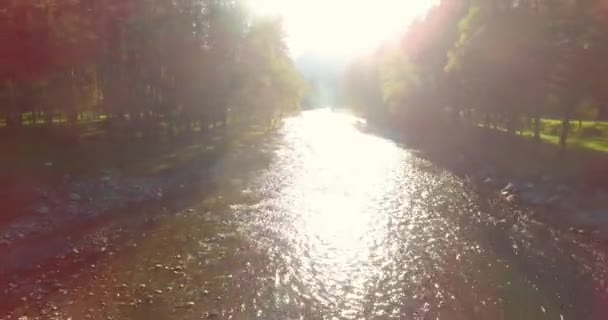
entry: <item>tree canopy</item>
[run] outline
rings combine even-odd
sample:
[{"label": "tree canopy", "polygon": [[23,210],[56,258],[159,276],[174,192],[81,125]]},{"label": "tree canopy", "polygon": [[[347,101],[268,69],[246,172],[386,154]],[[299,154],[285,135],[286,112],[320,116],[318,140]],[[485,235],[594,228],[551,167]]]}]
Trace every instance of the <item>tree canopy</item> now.
[{"label": "tree canopy", "polygon": [[158,0],[109,0],[101,1],[79,0],[11,0],[0,3],[0,38],[10,40],[0,42],[0,126],[19,127],[30,122],[37,125],[50,125],[61,122],[75,122],[85,119],[103,120],[110,123],[123,122],[129,127],[137,126],[137,130],[152,133],[163,127],[177,128],[206,127],[229,121],[269,121],[297,108],[304,93],[304,85],[287,52],[279,20],[254,18],[239,0],[162,1]]},{"label": "tree canopy", "polygon": [[[380,48],[376,55],[354,63],[345,77],[345,90],[350,102],[365,113],[403,123],[432,123],[444,118],[451,123],[464,121],[503,128],[512,133],[531,123],[538,139],[542,117],[559,118],[563,120],[560,138],[563,147],[566,143],[569,122],[577,117],[592,120],[606,117],[606,73],[608,65],[603,58],[608,52],[608,18],[605,2],[596,0],[560,0],[556,1],[534,0],[442,0],[424,17],[412,24],[403,37],[400,46]],[[382,92],[384,100],[374,100],[375,92]]]}]

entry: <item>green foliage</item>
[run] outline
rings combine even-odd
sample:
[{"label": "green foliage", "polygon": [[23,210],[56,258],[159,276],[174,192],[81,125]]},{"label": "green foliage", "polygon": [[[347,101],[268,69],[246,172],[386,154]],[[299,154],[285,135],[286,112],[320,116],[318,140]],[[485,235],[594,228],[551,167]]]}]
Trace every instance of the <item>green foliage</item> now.
[{"label": "green foliage", "polygon": [[[464,2],[453,0],[443,0],[425,18],[413,24],[403,37],[401,48],[368,58],[366,64],[355,63],[352,70],[346,75],[347,81],[360,83],[351,91],[351,97],[377,118],[406,119],[417,119],[413,128],[434,128],[432,124],[440,119],[454,125],[465,122],[475,126],[481,123],[490,127],[504,128],[511,134],[531,127],[540,139],[541,117],[554,117],[562,120],[554,133],[564,148],[572,126],[568,125],[571,120],[604,118],[608,115],[606,90],[608,67],[604,57],[608,54],[608,27],[598,1],[542,0],[505,1],[501,0],[475,0]],[[364,74],[362,65],[377,66],[374,75],[365,81],[354,79]],[[376,92],[380,88],[383,100],[363,99],[362,92]],[[587,134],[594,134],[593,129],[588,129]],[[396,124],[404,124],[400,119]]]},{"label": "green foliage", "polygon": [[447,53],[448,57],[448,61],[445,70],[448,71],[459,71],[462,67],[462,60],[465,56],[464,51],[468,42],[473,36],[475,32],[480,26],[481,18],[480,11],[481,9],[477,6],[472,6],[465,17],[459,22],[458,27],[459,36],[453,48]]},{"label": "green foliage", "polygon": [[[254,20],[240,1],[226,0],[177,1],[143,0],[129,0],[117,2],[64,1],[55,3],[28,0],[8,5],[7,10],[0,10],[0,30],[7,30],[11,36],[17,35],[15,43],[0,43],[0,52],[9,52],[7,63],[11,68],[0,67],[0,118],[5,119],[8,126],[22,125],[22,114],[45,114],[49,119],[66,118],[76,121],[88,116],[119,126],[127,133],[158,134],[163,128],[175,132],[186,132],[196,128],[207,128],[230,120],[268,122],[298,108],[305,89],[302,81],[287,53],[282,27],[278,21]],[[20,19],[28,14],[38,19]],[[40,64],[33,70],[33,60]],[[44,121],[45,125],[51,125],[54,121]]]},{"label": "green foliage", "polygon": [[380,71],[381,89],[384,103],[388,106],[391,113],[396,113],[398,107],[404,103],[408,96],[408,93],[415,90],[419,83],[419,76],[415,69],[414,65],[409,62],[407,57],[402,51],[391,49],[386,52],[380,67]]}]

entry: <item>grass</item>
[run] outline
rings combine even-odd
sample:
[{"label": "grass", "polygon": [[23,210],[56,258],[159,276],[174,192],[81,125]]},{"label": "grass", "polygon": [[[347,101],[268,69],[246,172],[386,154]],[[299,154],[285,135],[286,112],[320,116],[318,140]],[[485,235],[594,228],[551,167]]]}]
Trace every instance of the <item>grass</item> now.
[{"label": "grass", "polygon": [[211,144],[219,144],[217,142],[202,138],[198,141],[194,139],[182,139],[178,141],[167,141],[163,142],[139,140],[132,140],[118,143],[105,140],[84,142],[80,143],[40,142],[35,141],[33,137],[22,137],[11,142],[3,143],[2,154],[0,161],[0,173],[25,177],[36,177],[36,179],[51,179],[60,178],[66,174],[81,176],[97,176],[104,170],[115,170],[129,176],[142,176],[158,174],[184,165],[196,159],[200,160],[212,154],[213,149],[209,148]]},{"label": "grass", "polygon": [[188,133],[181,137],[147,138],[139,138],[133,137],[116,139],[111,137],[102,129],[94,125],[86,125],[76,128],[30,128],[16,132],[0,131],[0,177],[15,177],[24,178],[29,177],[33,180],[53,181],[61,179],[66,174],[85,177],[99,177],[105,169],[115,171],[127,176],[148,176],[160,174],[173,170],[181,170],[189,167],[211,165],[221,157],[224,152],[240,141],[252,141],[261,135],[259,128],[251,128],[247,130],[228,129],[222,128]]},{"label": "grass", "polygon": [[[571,121],[570,126],[570,132],[568,138],[568,146],[577,149],[587,149],[591,151],[596,151],[608,154],[608,122],[582,121],[579,126],[579,121]],[[561,127],[561,120],[543,119],[542,121],[541,140],[544,142],[557,145],[559,142],[559,135]],[[529,137],[533,136],[533,130],[525,130],[522,135]]]},{"label": "grass", "polygon": [[[608,178],[602,173],[601,169],[608,160],[608,122],[582,121],[571,121],[566,152],[561,152],[559,145],[559,137],[561,126],[561,120],[542,119],[541,143],[537,143],[531,139],[534,135],[531,129],[523,131],[519,137],[510,137],[504,132],[500,130],[493,130],[495,136],[503,136],[491,138],[485,147],[486,153],[485,157],[507,176],[527,178],[542,175],[550,175],[564,181],[579,182],[588,185],[608,185]],[[481,135],[493,134],[487,132]],[[480,128],[487,131],[487,128]]]},{"label": "grass", "polygon": [[[583,122],[582,127],[578,129],[578,122],[572,122],[573,132],[569,138],[566,152],[561,151],[558,143],[559,131],[554,130],[561,124],[557,120],[544,120],[540,144],[532,139],[533,131],[525,131],[520,135],[510,135],[503,129],[493,129],[481,126],[470,126],[465,123],[456,124],[448,120],[434,129],[425,131],[413,140],[420,145],[423,152],[436,163],[463,174],[473,174],[489,166],[494,169],[497,175],[509,179],[520,179],[524,181],[535,181],[544,176],[551,176],[556,183],[571,183],[583,186],[608,186],[608,175],[603,174],[603,168],[608,161],[608,122]],[[585,128],[595,128],[598,135],[591,137],[585,136]],[[463,158],[464,162],[457,160]]]}]

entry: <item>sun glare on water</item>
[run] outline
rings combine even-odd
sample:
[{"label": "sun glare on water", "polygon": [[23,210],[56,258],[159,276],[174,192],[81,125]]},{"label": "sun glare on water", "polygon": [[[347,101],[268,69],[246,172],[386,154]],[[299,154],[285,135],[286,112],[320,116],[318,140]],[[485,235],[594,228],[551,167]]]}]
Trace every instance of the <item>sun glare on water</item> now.
[{"label": "sun glare on water", "polygon": [[415,19],[422,16],[435,4],[437,0],[286,0],[250,0],[254,13],[263,16],[278,16],[282,17],[290,48],[294,56],[309,53],[321,55],[331,58],[351,58],[372,52],[378,46],[384,42],[395,39],[406,30],[409,24]]}]

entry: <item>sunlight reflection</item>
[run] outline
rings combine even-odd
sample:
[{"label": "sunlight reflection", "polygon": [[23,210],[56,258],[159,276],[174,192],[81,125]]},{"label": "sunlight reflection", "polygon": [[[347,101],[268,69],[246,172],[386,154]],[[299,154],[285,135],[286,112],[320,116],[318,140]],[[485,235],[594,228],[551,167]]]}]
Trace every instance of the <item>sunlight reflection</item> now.
[{"label": "sunlight reflection", "polygon": [[255,13],[262,16],[277,15],[282,17],[285,25],[287,39],[293,56],[309,53],[330,57],[343,59],[373,52],[380,43],[397,38],[408,26],[415,19],[424,15],[438,1],[434,0],[402,1],[398,0],[356,1],[344,0],[293,0],[289,1],[275,0],[251,0],[251,6]]},{"label": "sunlight reflection", "polygon": [[[300,274],[316,268],[325,271],[321,274],[310,275],[328,286],[327,293],[333,297],[346,297],[362,294],[364,284],[380,271],[377,265],[372,263],[372,255],[385,240],[387,230],[374,230],[380,228],[386,228],[390,218],[377,208],[384,196],[399,187],[388,178],[397,171],[402,162],[403,153],[391,142],[352,129],[359,119],[351,115],[319,111],[306,114],[296,122],[300,145],[294,149],[308,151],[299,155],[300,163],[293,170],[293,178],[281,197],[289,200],[289,207],[283,210],[296,214],[297,233],[292,235],[302,254],[311,257],[302,261],[305,267],[292,271]],[[339,283],[351,283],[350,288],[339,287]],[[290,126],[289,121],[286,126],[288,135]],[[305,266],[312,263],[322,265]]]}]

